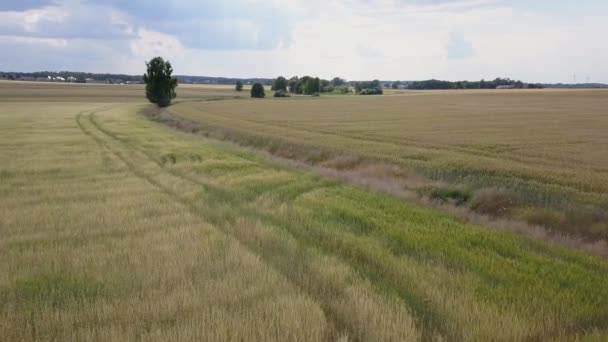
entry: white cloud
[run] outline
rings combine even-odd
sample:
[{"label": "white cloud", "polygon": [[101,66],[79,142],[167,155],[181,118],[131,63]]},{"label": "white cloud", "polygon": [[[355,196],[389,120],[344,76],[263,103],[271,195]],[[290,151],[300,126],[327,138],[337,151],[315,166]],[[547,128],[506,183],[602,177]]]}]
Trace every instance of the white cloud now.
[{"label": "white cloud", "polygon": [[102,5],[92,4],[82,4],[77,1],[67,1],[48,6],[20,11],[8,11],[0,12],[0,34],[7,35],[22,36],[42,38],[52,38],[75,39],[79,38],[102,39],[109,39],[126,38],[133,34],[133,29],[129,22],[129,16],[113,8]]},{"label": "white cloud", "polygon": [[[588,22],[574,21],[569,25],[541,12],[510,7],[507,2],[489,1],[462,1],[431,5],[411,3],[403,5],[403,1],[382,0],[362,1],[347,3],[330,0],[323,5],[318,17],[297,23],[294,29],[295,44],[289,49],[285,74],[317,73],[324,77],[339,75],[353,79],[414,79],[437,78],[454,80],[505,77],[520,78],[527,81],[545,81],[550,82],[567,81],[568,69],[590,70],[592,61],[596,60],[593,74],[596,80],[603,79],[607,82],[606,69],[599,60],[601,55],[606,59],[608,48],[599,41],[608,33],[605,26],[601,27],[592,20]],[[578,53],[576,60],[567,57],[586,48],[587,53]],[[575,35],[579,41],[572,42]]]},{"label": "white cloud", "polygon": [[45,8],[29,10],[21,13],[17,12],[13,13],[14,17],[17,21],[17,24],[21,24],[27,32],[36,32],[39,28],[41,26],[45,24],[59,24],[64,22],[68,16],[68,12],[63,9],[58,7],[45,7]]},{"label": "white cloud", "polygon": [[130,45],[130,49],[133,56],[140,57],[147,59],[161,55],[171,57],[179,57],[184,55],[184,48],[178,39],[170,35],[150,30],[140,29],[137,38],[131,41]]},{"label": "white cloud", "polygon": [[0,36],[0,43],[11,43],[31,45],[46,45],[52,47],[64,47],[68,45],[67,40],[63,39],[43,38],[32,37],[18,36]]},{"label": "white cloud", "polygon": [[[310,74],[327,78],[337,76],[353,79],[473,79],[501,77],[521,78],[525,81],[569,81],[573,73],[589,76],[594,80],[608,82],[608,47],[605,43],[608,26],[602,25],[608,6],[595,5],[596,10],[567,16],[567,20],[540,6],[516,6],[513,2],[501,0],[313,0],[305,1],[283,0],[248,0],[228,2],[139,0],[125,1],[120,0],[96,1],[61,0],[38,8],[19,11],[0,11],[0,49],[7,44],[17,51],[3,57],[3,67],[45,69],[50,56],[62,56],[56,64],[71,70],[70,65],[93,70],[140,73],[145,59],[159,54],[171,60],[177,73],[203,75],[272,77]],[[18,56],[32,50],[35,45],[44,46],[46,57],[29,56],[20,61]]]}]

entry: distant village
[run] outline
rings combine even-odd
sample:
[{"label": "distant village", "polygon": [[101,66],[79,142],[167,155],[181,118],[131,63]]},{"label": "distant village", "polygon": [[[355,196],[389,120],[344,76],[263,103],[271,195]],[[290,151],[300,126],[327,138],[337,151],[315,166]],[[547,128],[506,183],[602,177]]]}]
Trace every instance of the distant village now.
[{"label": "distant village", "polygon": [[35,82],[77,83],[106,84],[143,84],[143,80],[141,76],[120,75],[106,74],[79,73],[75,72],[45,72],[23,73],[14,73],[0,72],[0,80],[26,81]]},{"label": "distant village", "polygon": [[[77,83],[100,84],[144,84],[143,79],[141,75],[109,74],[104,74],[77,72],[63,71],[55,72],[45,71],[25,73],[23,72],[4,72],[0,71],[0,80],[28,81],[37,82],[56,82]],[[178,75],[177,78],[180,83],[187,84],[209,84],[232,85],[239,81],[245,84],[261,83],[265,85],[272,85],[272,79],[258,78],[241,79],[237,78],[214,77],[200,76],[182,76]]]},{"label": "distant village", "polygon": [[143,84],[143,81],[125,81],[121,79],[108,79],[102,80],[90,78],[78,79],[72,76],[68,77],[56,76],[55,77],[48,75],[50,76],[44,77],[22,76],[13,78],[5,77],[0,76],[0,80],[32,81],[33,82],[56,82],[79,83],[106,84]]}]

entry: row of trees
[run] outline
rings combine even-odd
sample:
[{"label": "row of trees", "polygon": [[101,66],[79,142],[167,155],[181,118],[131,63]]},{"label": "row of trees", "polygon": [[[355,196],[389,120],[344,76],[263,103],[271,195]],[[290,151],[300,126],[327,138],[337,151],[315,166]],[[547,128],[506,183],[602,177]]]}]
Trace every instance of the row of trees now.
[{"label": "row of trees", "polygon": [[[159,56],[146,63],[147,70],[143,77],[146,87],[146,95],[150,102],[155,103],[162,107],[167,107],[176,96],[175,88],[179,85],[177,79],[172,77],[173,69],[169,61],[165,61]],[[289,93],[296,94],[313,95],[321,93],[329,93],[339,91],[345,93],[351,92],[345,80],[338,77],[334,77],[331,81],[309,76],[300,77],[294,76],[288,80],[282,76],[273,80],[271,90],[275,91],[275,97],[287,97]],[[430,80],[413,82],[409,85],[409,89],[494,89],[501,86],[507,86],[515,88],[543,88],[541,84],[525,84],[518,80],[512,80],[508,78],[496,78],[495,80],[489,81],[482,80],[478,82],[459,81],[455,82],[436,80]],[[362,95],[378,95],[383,94],[382,83],[378,80],[353,83],[355,94]],[[263,84],[256,82],[251,89],[251,97],[262,98],[266,96]],[[243,91],[243,83],[237,80],[235,90]],[[401,84],[394,82],[391,87],[398,88]]]},{"label": "row of trees", "polygon": [[[294,94],[311,95],[322,93],[340,93],[345,94],[351,92],[350,87],[346,80],[339,77],[335,77],[331,80],[321,79],[319,77],[305,76],[301,77],[295,76],[289,79],[279,75],[273,82],[271,89],[276,92],[281,92]],[[364,95],[377,94],[382,94],[382,88],[379,80],[375,80],[370,82],[354,82],[355,93]]]},{"label": "row of trees", "polygon": [[[296,94],[311,95],[322,93],[329,93],[338,91],[341,93],[350,93],[350,87],[346,81],[337,77],[329,81],[317,77],[305,76],[300,78],[296,76],[288,80],[284,77],[280,76],[273,80],[271,90],[276,91],[275,95],[284,96],[288,93]],[[483,79],[479,81],[459,81],[455,82],[432,79],[430,80],[410,82],[407,86],[409,89],[420,90],[461,89],[495,89],[501,86],[506,86],[521,89],[525,88],[532,89],[539,89],[544,87],[540,84],[525,84],[519,80],[512,80],[509,78],[498,78],[488,81]],[[383,94],[383,84],[378,80],[371,81],[355,82],[350,83],[354,88],[355,95],[379,95]],[[400,88],[402,84],[399,80],[391,84],[391,88],[396,89]],[[237,90],[242,89],[242,84],[237,81]]]},{"label": "row of trees", "polygon": [[307,76],[302,77],[294,76],[288,80],[281,76],[274,80],[272,90],[279,91],[283,91],[295,94],[311,95],[321,93],[332,93],[338,91],[346,94],[349,90],[347,85],[345,87],[346,81],[338,77],[336,77],[330,80],[321,79],[317,77]]},{"label": "row of trees", "polygon": [[372,80],[374,81],[364,82],[357,82],[354,84],[355,92],[356,94],[363,95],[382,95],[383,93],[382,86],[379,80]]},{"label": "row of trees", "polygon": [[[307,76],[301,77],[295,76],[289,79],[280,76],[273,80],[271,87],[275,97],[289,97],[289,94],[312,95],[316,95],[322,93],[338,93],[345,94],[351,92],[350,87],[346,80],[336,77],[331,80],[327,80],[316,77]],[[363,95],[377,95],[383,93],[381,84],[379,80],[367,82],[353,82],[355,94]],[[255,83],[252,88],[252,97],[265,97],[263,85],[259,83]],[[243,91],[243,82],[237,81],[235,87],[236,91]]]},{"label": "row of trees", "polygon": [[528,88],[542,88],[542,85],[538,84],[525,84],[519,80],[512,80],[508,78],[495,78],[497,79],[487,81],[483,79],[479,81],[459,81],[455,82],[438,80],[434,79],[429,80],[412,82],[408,87],[409,89],[420,90],[451,89],[495,89],[500,86],[508,86],[519,89]]}]

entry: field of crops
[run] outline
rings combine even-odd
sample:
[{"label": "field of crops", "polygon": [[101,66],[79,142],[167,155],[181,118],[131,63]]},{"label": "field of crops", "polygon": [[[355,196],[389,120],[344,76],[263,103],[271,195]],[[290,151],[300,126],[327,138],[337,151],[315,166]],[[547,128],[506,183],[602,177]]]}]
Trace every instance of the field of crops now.
[{"label": "field of crops", "polygon": [[[429,182],[420,182],[419,177],[446,182],[441,191],[448,192],[459,189],[473,200],[475,193],[502,192],[506,208],[500,208],[500,215],[550,227],[560,233],[571,234],[594,240],[608,238],[608,117],[608,90],[537,90],[527,91],[402,92],[380,97],[303,98],[180,103],[170,109],[172,114],[201,123],[197,129],[217,137],[228,139],[267,150],[275,154],[316,164],[352,168],[364,161],[382,162],[395,165],[406,173],[418,176],[414,183],[401,185],[420,192],[427,191]],[[497,201],[496,196],[485,196]]]},{"label": "field of crops", "polygon": [[[143,102],[142,94],[145,94],[144,85],[96,84],[58,83],[14,82],[0,81],[0,102],[82,102],[97,103],[110,102],[114,103],[131,102]],[[179,100],[201,100],[205,99],[250,97],[246,88],[241,92],[235,92],[233,86],[213,85],[187,85],[180,85]]]},{"label": "field of crops", "polygon": [[[77,86],[59,91],[51,85],[38,85],[39,98],[27,89],[20,95],[18,83],[5,85],[17,96],[0,95],[0,336],[3,341],[52,340],[257,340],[268,341],[317,340],[405,341],[418,340],[571,340],[583,337],[598,341],[608,338],[608,261],[537,240],[466,223],[440,211],[398,199],[392,195],[369,191],[282,164],[261,154],[229,143],[177,131],[147,119],[140,111],[149,107],[131,86]],[[405,97],[316,99],[212,101],[182,102],[171,110],[222,127],[228,126],[269,138],[281,135],[290,143],[324,147],[330,141],[337,152],[358,150],[394,160],[415,152],[430,157],[413,159],[448,164],[450,153],[471,161],[474,147],[450,147],[455,140],[477,141],[474,133],[456,127],[425,148],[424,141],[435,134],[408,126],[406,119],[390,124],[390,115],[418,98]],[[546,159],[527,168],[534,177],[542,164],[553,172],[568,172],[567,159],[590,165],[576,179],[587,185],[563,185],[586,199],[601,191],[602,164],[592,158],[602,145],[584,153],[558,152],[546,145]],[[523,134],[511,141],[497,130],[485,142],[516,143],[550,138]],[[191,99],[211,99],[219,92],[232,96],[231,90],[193,87]],[[420,140],[407,149],[399,132],[417,132]],[[596,116],[596,124],[586,129],[589,139],[603,140],[598,131],[603,121]],[[523,164],[535,152],[516,154],[512,150],[507,162]],[[333,107],[334,126],[320,114],[325,105]],[[374,102],[379,109],[365,121],[361,113]],[[439,130],[451,116],[445,115],[430,126]],[[422,115],[412,115],[411,125],[424,126]],[[445,94],[445,103],[457,104],[460,97]],[[496,159],[494,150],[488,149],[479,156]],[[384,144],[376,138],[381,132],[390,138]],[[276,108],[294,107],[281,115]],[[134,94],[111,101],[116,94]],[[498,126],[504,116],[494,116]],[[590,105],[580,112],[598,109]],[[594,99],[596,93],[581,93]]]}]

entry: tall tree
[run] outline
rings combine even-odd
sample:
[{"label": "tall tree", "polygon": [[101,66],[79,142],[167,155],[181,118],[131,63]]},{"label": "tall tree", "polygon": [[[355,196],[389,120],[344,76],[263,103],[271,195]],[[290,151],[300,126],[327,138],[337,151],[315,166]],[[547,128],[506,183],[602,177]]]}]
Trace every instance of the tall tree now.
[{"label": "tall tree", "polygon": [[273,85],[271,90],[278,91],[282,91],[286,92],[287,91],[288,83],[287,79],[285,77],[281,76],[280,76],[274,80]]},{"label": "tall tree", "polygon": [[147,71],[144,75],[143,78],[146,85],[146,96],[149,101],[156,104],[160,107],[167,107],[176,96],[175,88],[176,88],[178,84],[177,79],[172,77],[173,70],[169,61],[165,61],[160,57],[156,57],[146,63]]},{"label": "tall tree", "polygon": [[241,90],[242,92],[243,86],[243,85],[241,81],[237,81],[236,83],[235,90],[240,92]]}]

